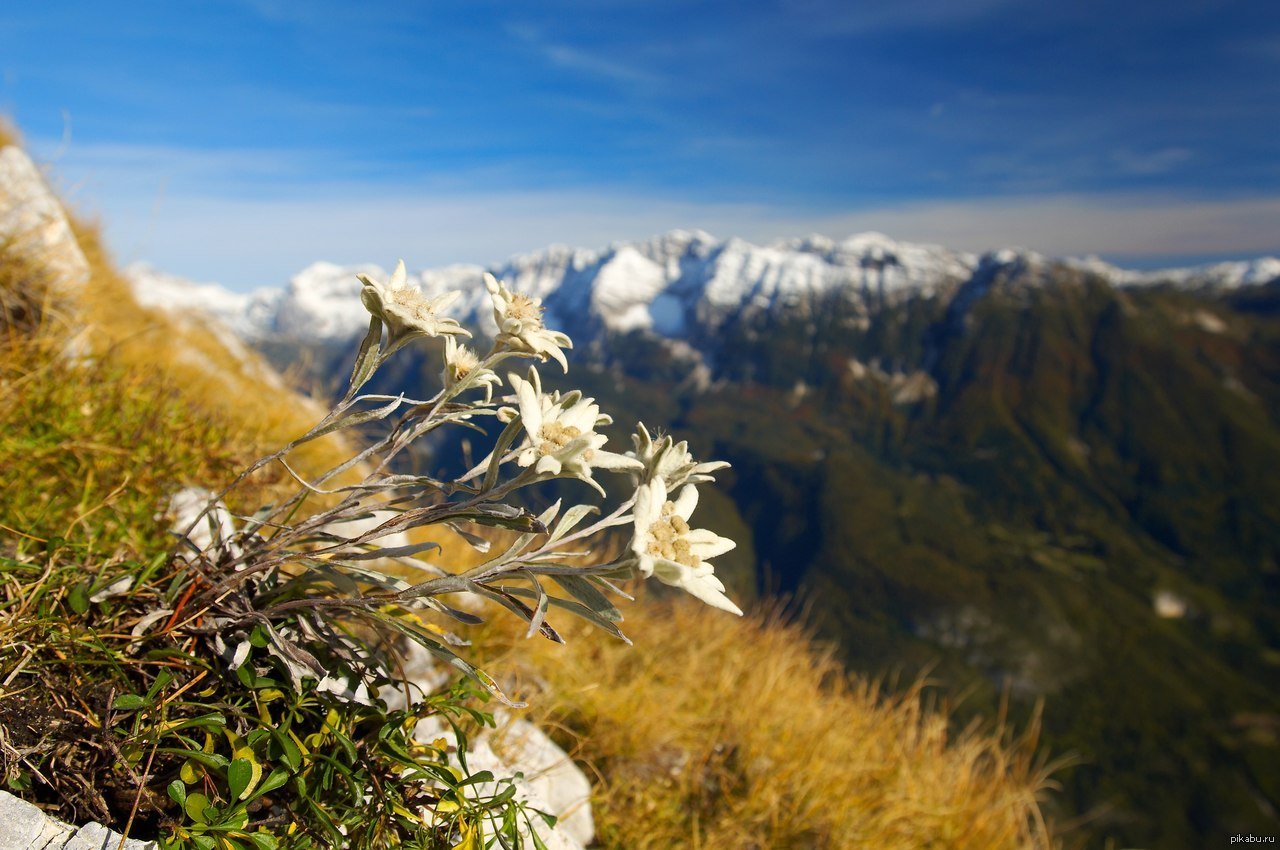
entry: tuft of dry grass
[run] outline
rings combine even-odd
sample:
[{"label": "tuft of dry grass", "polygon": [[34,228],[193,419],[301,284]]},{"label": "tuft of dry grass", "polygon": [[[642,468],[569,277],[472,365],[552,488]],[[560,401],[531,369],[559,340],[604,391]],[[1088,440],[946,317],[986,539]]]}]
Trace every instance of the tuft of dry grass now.
[{"label": "tuft of dry grass", "polygon": [[[93,351],[106,355],[123,366],[181,386],[184,398],[200,413],[234,425],[240,444],[257,449],[279,445],[305,432],[325,414],[320,405],[288,388],[257,354],[201,315],[181,316],[139,306],[128,283],[116,269],[103,244],[98,227],[73,219],[73,230],[91,268],[91,279],[80,300]],[[303,446],[290,461],[304,469],[317,470],[330,467],[350,455],[340,437],[334,435]]]},{"label": "tuft of dry grass", "polygon": [[930,706],[923,684],[894,695],[847,672],[802,629],[771,612],[733,619],[686,599],[651,600],[628,606],[624,629],[634,642],[632,648],[569,625],[567,647],[507,635],[509,673],[540,693],[531,699],[535,721],[552,726],[596,777],[594,808],[602,846],[632,850],[655,848],[946,848],[984,850],[1059,846],[1038,805],[1051,786],[1051,768],[1037,755],[1035,726],[1016,736],[1002,724],[953,730],[944,713]]}]

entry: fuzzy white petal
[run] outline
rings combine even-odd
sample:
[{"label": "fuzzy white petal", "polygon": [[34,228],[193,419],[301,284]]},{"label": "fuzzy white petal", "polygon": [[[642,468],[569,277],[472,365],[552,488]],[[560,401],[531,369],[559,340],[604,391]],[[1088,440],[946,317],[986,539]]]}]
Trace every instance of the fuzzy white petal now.
[{"label": "fuzzy white petal", "polygon": [[686,485],[678,495],[674,503],[676,514],[687,522],[690,518],[698,502],[698,494],[696,488],[691,485]]},{"label": "fuzzy white petal", "polygon": [[691,546],[691,551],[702,559],[709,559],[725,553],[736,548],[736,542],[730,539],[721,537],[706,529],[691,530],[687,537]]}]

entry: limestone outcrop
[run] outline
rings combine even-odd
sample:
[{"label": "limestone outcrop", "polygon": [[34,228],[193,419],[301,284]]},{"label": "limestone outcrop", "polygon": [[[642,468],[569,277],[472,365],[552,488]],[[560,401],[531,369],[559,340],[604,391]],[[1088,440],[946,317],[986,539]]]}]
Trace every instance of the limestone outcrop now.
[{"label": "limestone outcrop", "polygon": [[72,230],[62,205],[28,155],[17,146],[0,147],[0,243],[21,252],[51,272],[51,283],[59,294],[68,294],[85,285],[89,278],[89,266]]}]

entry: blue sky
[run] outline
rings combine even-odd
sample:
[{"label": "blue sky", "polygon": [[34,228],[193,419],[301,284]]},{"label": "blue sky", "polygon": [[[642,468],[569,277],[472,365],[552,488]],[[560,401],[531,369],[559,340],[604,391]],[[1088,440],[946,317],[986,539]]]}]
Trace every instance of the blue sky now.
[{"label": "blue sky", "polygon": [[1094,254],[1139,265],[1280,252],[1280,2],[959,0],[728,2],[588,0],[339,3],[328,0],[154,0],[112,3],[45,0],[0,11],[0,104],[78,208],[101,215],[120,261],[148,259],[175,273],[243,288],[280,282],[312,260],[391,262],[403,255],[412,267],[496,260],[558,242],[592,247],[684,226],[765,241],[817,231],[838,237],[866,228],[976,251],[1015,243],[1054,254]]}]

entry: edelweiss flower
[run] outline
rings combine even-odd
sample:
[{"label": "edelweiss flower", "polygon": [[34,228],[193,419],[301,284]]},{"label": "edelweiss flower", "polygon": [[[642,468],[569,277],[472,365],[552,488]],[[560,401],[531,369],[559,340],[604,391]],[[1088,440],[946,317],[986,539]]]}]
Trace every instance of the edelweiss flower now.
[{"label": "edelweiss flower", "polygon": [[602,415],[593,399],[584,398],[576,391],[561,397],[558,392],[550,396],[543,394],[537,370],[530,368],[528,382],[512,374],[508,378],[516,392],[521,420],[526,433],[525,441],[518,451],[517,462],[522,467],[534,467],[535,472],[553,477],[575,477],[587,482],[603,494],[603,488],[592,478],[592,468],[616,471],[632,471],[640,468],[640,462],[620,454],[603,450],[607,437],[594,431],[597,426],[608,425],[612,420],[606,415]]},{"label": "edelweiss flower", "polygon": [[494,344],[515,351],[534,355],[544,360],[549,356],[558,362],[567,373],[567,362],[562,348],[572,348],[572,342],[566,334],[546,329],[542,320],[543,308],[540,299],[520,293],[513,294],[505,285],[487,272],[484,277],[485,284],[492,298],[495,321],[499,332]]},{"label": "edelweiss flower", "polygon": [[478,355],[467,346],[459,345],[453,336],[445,336],[444,365],[442,379],[446,387],[451,388],[466,380],[470,387],[483,386],[486,404],[491,399],[493,387],[501,383],[501,379],[490,369],[481,367],[481,361]]},{"label": "edelweiss flower", "polygon": [[637,423],[637,432],[631,436],[636,450],[626,453],[630,457],[634,457],[643,464],[644,470],[639,474],[637,484],[643,484],[660,478],[669,492],[684,484],[694,484],[712,481],[710,473],[729,467],[728,462],[720,461],[696,463],[689,452],[685,440],[675,444],[669,435],[659,436],[655,441],[642,423]]},{"label": "edelweiss flower", "polygon": [[363,285],[361,300],[366,309],[385,323],[389,332],[389,346],[398,347],[416,336],[471,335],[453,319],[439,314],[461,295],[453,290],[433,299],[426,298],[418,288],[407,285],[407,277],[404,262],[400,260],[388,284],[384,286],[364,275],[357,275]]},{"label": "edelweiss flower", "polygon": [[691,484],[684,487],[674,502],[668,500],[667,486],[660,476],[637,488],[634,510],[634,534],[631,546],[641,573],[646,577],[655,576],[663,583],[680,588],[711,606],[740,615],[742,611],[723,593],[724,585],[714,574],[713,567],[705,560],[732,550],[736,545],[735,541],[720,537],[708,530],[690,528],[688,521],[698,501],[697,489]]}]

